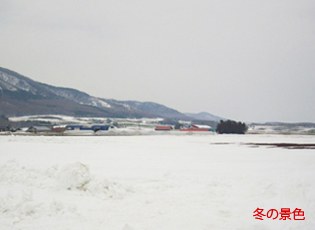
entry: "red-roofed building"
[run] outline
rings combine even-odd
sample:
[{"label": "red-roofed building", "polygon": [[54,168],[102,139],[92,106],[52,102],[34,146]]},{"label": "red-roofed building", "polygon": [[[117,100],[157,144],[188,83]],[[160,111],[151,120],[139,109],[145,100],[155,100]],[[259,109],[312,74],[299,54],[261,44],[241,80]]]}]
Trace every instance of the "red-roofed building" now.
[{"label": "red-roofed building", "polygon": [[156,126],[155,130],[158,131],[168,131],[173,130],[173,127],[171,126]]}]

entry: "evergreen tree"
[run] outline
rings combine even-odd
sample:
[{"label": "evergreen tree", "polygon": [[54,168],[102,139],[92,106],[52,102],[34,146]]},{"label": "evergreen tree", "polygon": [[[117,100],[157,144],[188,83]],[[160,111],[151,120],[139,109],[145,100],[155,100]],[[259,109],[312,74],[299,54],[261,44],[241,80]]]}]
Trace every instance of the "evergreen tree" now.
[{"label": "evergreen tree", "polygon": [[181,123],[177,121],[174,128],[177,129],[181,129],[182,125]]},{"label": "evergreen tree", "polygon": [[216,132],[220,134],[226,133],[229,134],[245,134],[248,128],[245,123],[233,121],[234,120],[229,120],[225,121],[221,120],[219,124],[217,125]]}]

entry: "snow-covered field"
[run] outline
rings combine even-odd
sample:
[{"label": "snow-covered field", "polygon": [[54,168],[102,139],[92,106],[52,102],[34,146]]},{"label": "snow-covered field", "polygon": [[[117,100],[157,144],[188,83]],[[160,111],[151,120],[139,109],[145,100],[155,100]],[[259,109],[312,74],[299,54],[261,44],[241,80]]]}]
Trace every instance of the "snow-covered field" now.
[{"label": "snow-covered field", "polygon": [[32,115],[34,116],[29,116],[11,117],[8,119],[12,122],[35,121],[49,122],[53,124],[83,124],[81,125],[87,124],[87,125],[95,123],[100,124],[107,124],[108,119],[110,122],[115,121],[119,123],[121,125],[133,125],[138,126],[140,123],[142,127],[143,126],[153,124],[157,126],[158,122],[165,120],[162,118],[138,118],[140,119],[132,118],[114,118],[108,117],[110,118],[98,117],[77,117],[61,115]]},{"label": "snow-covered field", "polygon": [[[92,230],[170,230],[233,229],[239,230],[296,229],[315,229],[315,149],[289,149],[266,147],[253,147],[241,143],[315,143],[315,136],[271,135],[221,135],[195,136],[160,136],[76,137],[30,136],[0,136],[0,229],[47,230],[87,229]],[[302,209],[306,220],[287,220],[271,219],[257,220],[253,215],[257,208],[264,209],[264,214],[271,209],[281,210],[281,208]]]}]

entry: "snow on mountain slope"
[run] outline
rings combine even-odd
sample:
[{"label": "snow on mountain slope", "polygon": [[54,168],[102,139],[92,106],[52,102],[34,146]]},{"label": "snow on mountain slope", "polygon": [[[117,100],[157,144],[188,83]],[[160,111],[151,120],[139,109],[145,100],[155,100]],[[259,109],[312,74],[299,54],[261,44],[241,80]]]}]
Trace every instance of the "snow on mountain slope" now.
[{"label": "snow on mountain slope", "polygon": [[37,90],[33,87],[26,81],[22,79],[20,79],[16,77],[0,71],[0,85],[3,91],[4,90],[15,91],[22,90],[36,94],[36,92]]},{"label": "snow on mountain slope", "polygon": [[99,99],[95,97],[91,97],[92,104],[93,106],[102,107],[111,108],[111,105],[107,103],[106,102]]},{"label": "snow on mountain slope", "polygon": [[100,107],[111,108],[111,106],[107,103],[95,97],[89,95],[83,92],[73,89],[66,88],[56,87],[45,85],[44,87],[48,90],[56,95],[81,104],[82,105],[87,105],[91,106]]},{"label": "snow on mountain slope", "polygon": [[189,120],[189,119],[190,118],[185,115],[174,109],[169,108],[163,105],[153,102],[148,102],[128,101],[122,101],[122,103],[138,110],[158,115],[161,117],[166,117],[174,119],[178,119]]},{"label": "snow on mountain slope", "polygon": [[83,92],[74,89],[58,87],[52,86],[38,82],[36,82],[30,79],[11,71],[1,68],[0,69],[0,85],[2,94],[5,94],[5,91],[9,91],[18,93],[18,91],[23,91],[26,93],[30,93],[39,97],[49,98],[58,97],[64,98],[68,100],[73,101],[82,105],[85,105],[98,107],[111,108],[110,104],[107,103],[95,97],[93,97]]},{"label": "snow on mountain slope", "polygon": [[74,89],[53,86],[35,81],[20,74],[10,70],[0,67],[0,94],[4,103],[2,103],[3,108],[1,108],[3,113],[9,116],[15,116],[39,114],[57,114],[83,116],[100,116],[123,117],[161,117],[175,119],[189,120],[189,118],[178,111],[160,104],[152,102],[122,101],[94,97],[84,92]]}]

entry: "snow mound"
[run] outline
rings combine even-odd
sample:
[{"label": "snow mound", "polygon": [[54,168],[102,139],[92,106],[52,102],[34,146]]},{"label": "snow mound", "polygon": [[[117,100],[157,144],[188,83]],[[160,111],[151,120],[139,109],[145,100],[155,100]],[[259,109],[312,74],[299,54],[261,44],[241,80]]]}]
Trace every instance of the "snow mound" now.
[{"label": "snow mound", "polygon": [[87,190],[87,184],[91,181],[91,177],[89,169],[87,166],[81,163],[77,162],[77,163],[69,165],[64,166],[57,174],[56,179],[57,184],[62,188],[69,190],[77,189],[85,191]]},{"label": "snow mound", "polygon": [[52,166],[45,170],[22,166],[21,167],[17,161],[10,161],[0,167],[0,184],[17,184],[29,187],[38,188],[47,188],[61,190],[72,190],[81,191],[94,196],[99,196],[103,198],[107,197],[110,198],[117,197],[122,198],[124,193],[131,190],[130,188],[126,188],[114,182],[112,182],[104,178],[98,178],[91,174],[88,166],[79,162],[73,164],[69,164],[59,167],[58,165]]},{"label": "snow mound", "polygon": [[122,230],[134,230],[134,228],[133,228],[128,224],[126,224],[123,228]]},{"label": "snow mound", "polygon": [[38,195],[34,195],[34,190],[30,189],[23,189],[17,192],[9,191],[6,196],[0,198],[0,212],[6,220],[12,224],[17,223],[21,221],[26,220],[38,219],[44,216],[51,216],[49,217],[66,215],[67,216],[75,215],[77,209],[75,205],[66,204],[61,201],[57,201],[53,199],[48,200],[37,200]]},{"label": "snow mound", "polygon": [[69,190],[80,190],[92,195],[103,199],[110,198],[123,198],[125,193],[130,190],[116,183],[103,178],[97,178],[91,174],[88,166],[78,162],[74,164],[70,164],[66,165],[59,170],[57,169],[55,173],[56,182],[56,186],[59,188]]},{"label": "snow mound", "polygon": [[65,219],[65,221],[71,221],[78,222],[86,212],[86,203],[82,202],[82,198],[98,203],[103,202],[109,199],[123,199],[129,190],[117,183],[92,175],[88,166],[79,162],[62,166],[55,165],[46,169],[34,168],[27,166],[21,166],[17,161],[9,161],[5,164],[0,166],[0,225],[6,226],[8,230],[14,225],[25,224],[31,220],[42,221],[46,219]]},{"label": "snow mound", "polygon": [[14,217],[16,222],[20,219],[26,219],[24,218],[29,217],[33,216],[37,217],[39,212],[42,208],[42,204],[38,202],[35,202],[33,198],[33,194],[32,190],[22,190],[20,194],[15,193],[11,191],[7,194],[7,196],[0,199],[0,213],[8,217]]}]

